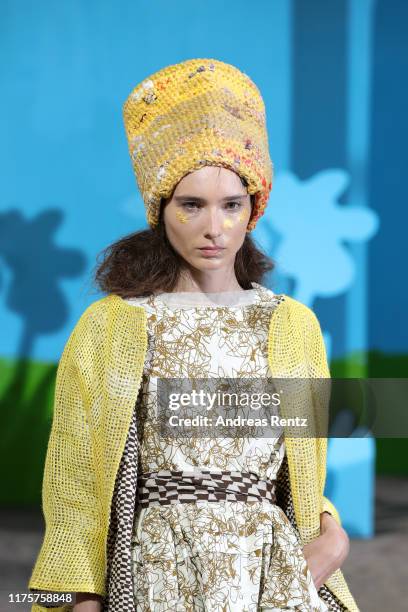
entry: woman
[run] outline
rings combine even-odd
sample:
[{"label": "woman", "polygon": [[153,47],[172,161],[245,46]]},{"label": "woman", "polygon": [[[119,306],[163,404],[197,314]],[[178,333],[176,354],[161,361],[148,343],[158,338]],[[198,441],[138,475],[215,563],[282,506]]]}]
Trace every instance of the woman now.
[{"label": "woman", "polygon": [[324,497],[326,438],[288,435],[290,429],[266,438],[163,435],[158,409],[158,380],[233,379],[245,384],[268,377],[311,380],[280,406],[284,414],[305,414],[315,425],[327,406],[317,380],[330,377],[319,324],[311,310],[286,295],[277,295],[259,283],[274,264],[256,248],[249,235],[267,205],[272,179],[263,101],[257,88],[245,74],[222,61],[199,59],[168,66],[135,87],[124,105],[125,124],[135,173],[145,203],[150,229],[130,236],[109,247],[95,277],[107,296],[93,303],[80,318],[67,343],[58,368],[54,417],[45,466],[43,500],[47,532],[29,584],[32,590],[76,591],[75,611],[254,610],[296,610],[301,611],[358,610],[339,569],[348,552],[349,542],[335,507]]}]

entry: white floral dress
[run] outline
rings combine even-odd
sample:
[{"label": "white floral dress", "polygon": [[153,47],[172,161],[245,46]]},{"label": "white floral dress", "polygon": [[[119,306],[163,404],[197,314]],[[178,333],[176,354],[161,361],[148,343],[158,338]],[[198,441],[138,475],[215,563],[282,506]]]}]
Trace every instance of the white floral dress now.
[{"label": "white floral dress", "polygon": [[[146,612],[182,611],[241,612],[294,610],[304,612],[323,612],[329,610],[315,589],[297,534],[280,506],[265,500],[252,502],[199,500],[192,503],[155,504],[136,508],[131,549],[135,610]],[[253,440],[242,438],[166,438],[161,436],[157,416],[157,378],[208,377],[268,377],[267,353],[269,320],[278,298],[271,290],[252,282],[252,290],[201,294],[192,292],[164,293],[157,296],[129,299],[130,304],[143,305],[147,312],[148,348],[137,410],[139,446],[139,474],[165,474],[170,472],[191,475],[209,472],[255,474],[261,481],[274,481],[285,454],[284,435]]]}]

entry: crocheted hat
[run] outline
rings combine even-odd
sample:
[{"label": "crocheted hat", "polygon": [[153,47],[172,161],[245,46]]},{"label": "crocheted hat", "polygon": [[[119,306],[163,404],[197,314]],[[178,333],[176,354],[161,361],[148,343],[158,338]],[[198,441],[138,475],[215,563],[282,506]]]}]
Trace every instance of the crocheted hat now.
[{"label": "crocheted hat", "polygon": [[161,199],[170,197],[178,182],[187,174],[206,165],[221,166],[232,170],[246,179],[248,194],[255,194],[255,201],[246,232],[251,231],[264,212],[272,185],[273,167],[269,152],[264,102],[257,87],[247,75],[231,65],[214,59],[191,59],[181,63],[165,67],[144,80],[133,89],[123,105],[123,113],[130,154],[138,186],[145,204],[148,224],[152,227],[157,225],[159,216]]}]

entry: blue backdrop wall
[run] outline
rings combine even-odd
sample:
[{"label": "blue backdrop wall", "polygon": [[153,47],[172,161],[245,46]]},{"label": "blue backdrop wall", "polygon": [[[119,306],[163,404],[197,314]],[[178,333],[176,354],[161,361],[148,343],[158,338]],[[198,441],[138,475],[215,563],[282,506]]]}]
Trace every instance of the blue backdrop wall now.
[{"label": "blue backdrop wall", "polygon": [[[32,426],[30,437],[44,429],[41,449],[45,449],[55,366],[71,329],[87,305],[100,297],[89,282],[97,253],[120,236],[145,227],[144,208],[133,177],[121,115],[122,105],[132,87],[157,69],[193,57],[216,58],[236,65],[253,79],[261,90],[266,104],[270,147],[276,175],[268,210],[253,235],[277,262],[279,271],[266,282],[275,290],[287,292],[313,308],[321,321],[331,362],[336,371],[372,375],[403,375],[408,361],[407,288],[401,277],[408,247],[405,239],[407,187],[404,177],[407,158],[407,37],[403,25],[408,19],[408,4],[403,0],[298,0],[267,0],[223,2],[208,0],[200,6],[187,1],[105,0],[23,1],[3,0],[0,5],[1,92],[0,189],[0,284],[2,400],[10,427],[3,452],[9,455],[21,430]],[[13,470],[24,470],[32,455],[28,451],[14,462]],[[38,499],[40,475],[31,481],[29,497]],[[43,456],[40,451],[37,469],[39,475]]]}]

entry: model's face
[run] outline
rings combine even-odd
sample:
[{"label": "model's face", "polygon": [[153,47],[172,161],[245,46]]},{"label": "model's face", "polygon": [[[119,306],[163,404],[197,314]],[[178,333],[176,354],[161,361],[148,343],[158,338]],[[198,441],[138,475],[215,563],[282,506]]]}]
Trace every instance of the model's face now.
[{"label": "model's face", "polygon": [[[214,166],[206,166],[185,176],[177,185],[170,200],[164,203],[164,220],[167,236],[174,249],[194,268],[201,271],[228,267],[234,265],[235,257],[245,238],[246,230],[251,213],[251,205],[250,196],[237,173],[225,168]],[[221,247],[218,251],[203,250],[204,247]]]}]

